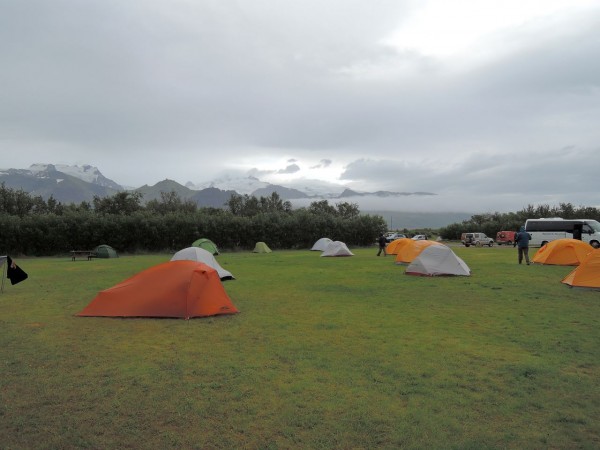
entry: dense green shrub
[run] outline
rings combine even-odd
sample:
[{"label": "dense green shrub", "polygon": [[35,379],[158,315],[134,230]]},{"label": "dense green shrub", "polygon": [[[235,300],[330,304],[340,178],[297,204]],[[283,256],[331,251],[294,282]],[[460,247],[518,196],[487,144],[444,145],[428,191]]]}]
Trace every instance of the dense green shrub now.
[{"label": "dense green shrub", "polygon": [[[344,202],[331,206],[327,200],[315,201],[308,208],[292,209],[290,202],[281,200],[277,194],[258,198],[246,195],[233,195],[225,206],[229,209],[199,208],[187,201],[181,201],[174,192],[163,194],[160,199],[143,206],[140,195],[122,192],[106,198],[94,198],[93,206],[87,203],[64,205],[51,198],[45,201],[39,196],[33,197],[21,190],[13,190],[0,183],[0,254],[21,254],[35,256],[59,254],[74,250],[89,250],[100,244],[107,244],[121,252],[152,252],[178,250],[186,247],[199,238],[209,238],[222,249],[252,249],[256,242],[264,241],[273,249],[309,248],[321,237],[342,241],[351,246],[372,245],[378,235],[386,230],[386,223],[381,216],[361,215],[357,205]],[[600,219],[600,209],[591,207],[575,207],[567,202],[556,207],[531,205],[516,213],[493,213],[474,215],[468,220],[441,228],[438,234],[445,240],[459,240],[462,232],[479,231],[493,237],[501,230],[517,230],[528,218],[549,217]],[[432,235],[434,230],[424,229],[411,233]]]},{"label": "dense green shrub", "polygon": [[283,201],[275,192],[267,197],[233,195],[225,206],[229,209],[197,208],[188,202],[181,201],[175,192],[163,193],[160,200],[155,200],[144,206],[139,194],[123,192],[104,198],[95,197],[93,204],[63,205],[51,198],[46,202],[40,197],[32,197],[21,190],[15,191],[0,184],[0,253],[35,255],[48,255],[64,253],[73,250],[89,250],[100,244],[107,244],[121,252],[149,252],[175,250],[187,247],[198,238],[209,238],[222,249],[251,249],[258,241],[265,241],[272,249],[309,248],[322,236],[342,241],[351,246],[369,245],[373,243],[377,235],[387,229],[384,220],[379,216],[361,215],[357,205],[345,202],[332,206],[325,200],[313,202],[308,208],[292,209],[289,201]]}]

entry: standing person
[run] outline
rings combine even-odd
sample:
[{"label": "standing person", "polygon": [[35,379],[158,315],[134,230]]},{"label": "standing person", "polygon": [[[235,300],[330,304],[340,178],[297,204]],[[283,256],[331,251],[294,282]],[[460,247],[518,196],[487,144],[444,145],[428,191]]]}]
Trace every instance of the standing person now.
[{"label": "standing person", "polygon": [[524,256],[527,265],[530,265],[529,254],[528,256],[529,243],[531,236],[525,231],[525,227],[521,226],[519,230],[515,236],[515,241],[513,247],[518,245],[518,260],[519,264],[521,264]]},{"label": "standing person", "polygon": [[387,242],[385,236],[382,234],[381,233],[378,239],[379,249],[377,256],[380,256],[381,252],[383,251],[384,256],[388,256],[387,255],[385,248],[387,244]]}]

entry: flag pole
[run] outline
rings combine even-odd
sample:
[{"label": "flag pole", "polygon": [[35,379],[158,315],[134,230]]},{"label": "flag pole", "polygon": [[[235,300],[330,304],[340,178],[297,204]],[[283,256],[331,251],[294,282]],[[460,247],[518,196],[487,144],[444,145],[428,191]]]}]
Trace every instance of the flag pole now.
[{"label": "flag pole", "polygon": [[4,262],[8,259],[5,257],[0,257],[1,258],[0,261],[0,268],[2,272],[2,279],[0,289],[0,293],[3,293],[4,281],[5,277],[5,273]]}]

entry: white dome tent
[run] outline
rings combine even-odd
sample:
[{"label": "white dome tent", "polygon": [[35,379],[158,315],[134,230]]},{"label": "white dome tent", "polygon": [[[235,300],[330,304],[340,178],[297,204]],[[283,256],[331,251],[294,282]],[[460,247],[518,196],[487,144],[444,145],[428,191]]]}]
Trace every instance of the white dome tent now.
[{"label": "white dome tent", "polygon": [[312,248],[311,247],[311,251],[324,251],[331,242],[333,242],[331,239],[324,237],[316,241]]},{"label": "white dome tent", "polygon": [[436,245],[425,248],[407,267],[405,274],[410,275],[435,276],[445,276],[449,275],[460,276],[470,276],[470,269],[463,260],[459,257],[448,247],[444,245]]},{"label": "white dome tent", "polygon": [[228,271],[222,268],[216,260],[212,253],[200,247],[188,247],[175,253],[171,259],[171,261],[182,260],[188,260],[202,262],[216,270],[219,276],[222,281],[236,278]]},{"label": "white dome tent", "polygon": [[327,247],[320,256],[323,257],[348,256],[355,256],[348,248],[344,242],[338,241],[334,241],[329,243]]}]

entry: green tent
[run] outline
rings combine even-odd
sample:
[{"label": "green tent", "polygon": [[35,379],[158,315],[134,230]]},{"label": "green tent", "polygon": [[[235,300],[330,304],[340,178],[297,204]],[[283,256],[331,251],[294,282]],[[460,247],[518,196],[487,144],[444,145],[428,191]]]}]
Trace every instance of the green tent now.
[{"label": "green tent", "polygon": [[114,258],[119,257],[117,253],[113,248],[108,245],[98,245],[94,250],[95,257],[100,258]]},{"label": "green tent", "polygon": [[210,240],[205,238],[201,238],[193,242],[191,246],[193,247],[197,247],[202,248],[207,251],[208,251],[214,255],[219,255],[219,252],[215,243],[214,243]]},{"label": "green tent", "polygon": [[271,253],[272,251],[267,245],[265,242],[257,242],[253,251],[255,253]]}]

